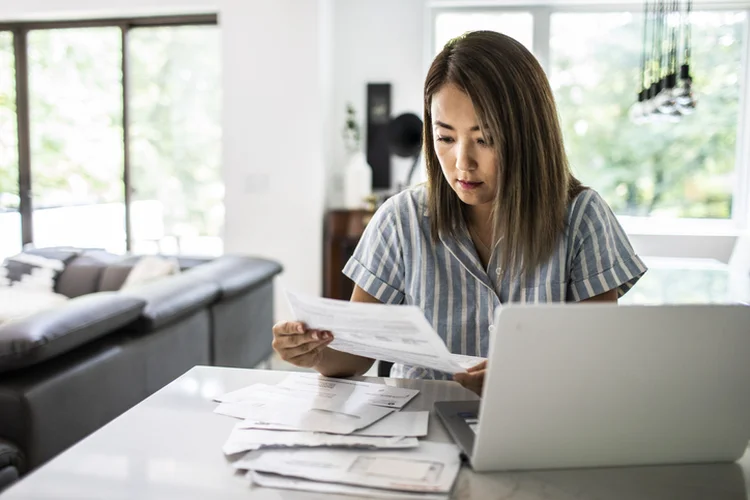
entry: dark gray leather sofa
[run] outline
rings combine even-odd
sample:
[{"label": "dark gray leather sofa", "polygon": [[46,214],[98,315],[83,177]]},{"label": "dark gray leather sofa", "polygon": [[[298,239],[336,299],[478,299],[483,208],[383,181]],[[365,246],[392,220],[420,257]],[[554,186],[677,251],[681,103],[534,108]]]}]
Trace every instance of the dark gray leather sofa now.
[{"label": "dark gray leather sofa", "polygon": [[81,254],[72,260],[57,280],[56,291],[72,298],[64,305],[0,327],[0,486],[32,470],[105,424],[197,364],[252,368],[272,354],[273,280],[282,267],[270,260],[231,255],[211,259],[178,258],[183,272],[131,289],[118,291],[138,257],[122,258],[99,252]]}]

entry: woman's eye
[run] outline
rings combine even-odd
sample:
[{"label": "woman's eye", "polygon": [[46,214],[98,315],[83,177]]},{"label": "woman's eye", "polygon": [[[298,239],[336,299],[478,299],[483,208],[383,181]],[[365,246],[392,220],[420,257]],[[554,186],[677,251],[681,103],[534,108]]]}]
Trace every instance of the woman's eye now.
[{"label": "woman's eye", "polygon": [[483,146],[489,146],[491,143],[491,141],[486,141],[485,139],[481,138],[477,140],[477,143]]},{"label": "woman's eye", "polygon": [[453,138],[444,136],[438,136],[437,139],[438,142],[441,142],[449,144],[453,142]]}]

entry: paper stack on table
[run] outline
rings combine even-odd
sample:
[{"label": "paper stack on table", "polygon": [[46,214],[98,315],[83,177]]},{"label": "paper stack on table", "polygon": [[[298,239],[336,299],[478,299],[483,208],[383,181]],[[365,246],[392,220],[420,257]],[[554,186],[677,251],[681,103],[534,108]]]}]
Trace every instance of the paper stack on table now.
[{"label": "paper stack on table", "polygon": [[459,451],[456,445],[418,441],[417,437],[427,436],[429,411],[399,411],[420,391],[377,384],[324,377],[311,373],[293,373],[276,385],[256,384],[216,397],[218,404],[213,412],[240,419],[221,449],[227,455],[241,457],[233,463],[236,468],[249,471],[247,476],[255,486],[385,498],[446,499],[460,466]]}]

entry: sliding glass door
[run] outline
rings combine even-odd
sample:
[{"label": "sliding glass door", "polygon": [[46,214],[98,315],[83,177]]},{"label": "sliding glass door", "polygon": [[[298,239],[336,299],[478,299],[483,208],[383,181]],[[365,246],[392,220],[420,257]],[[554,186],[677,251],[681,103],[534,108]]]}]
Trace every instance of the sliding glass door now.
[{"label": "sliding glass door", "polygon": [[19,177],[15,77],[14,39],[12,33],[8,31],[0,31],[0,259],[17,253],[21,250],[22,244],[19,187]]},{"label": "sliding glass door", "polygon": [[26,243],[37,247],[70,246],[105,249],[111,252],[221,254],[224,192],[221,176],[221,128],[220,121],[221,83],[220,35],[214,14],[201,15],[67,21],[49,21],[0,24],[0,259],[19,252]]},{"label": "sliding glass door", "polygon": [[34,242],[36,246],[69,245],[102,248],[116,252],[124,252],[126,239],[124,208],[122,109],[121,31],[118,27],[38,30],[28,32],[31,166]]}]

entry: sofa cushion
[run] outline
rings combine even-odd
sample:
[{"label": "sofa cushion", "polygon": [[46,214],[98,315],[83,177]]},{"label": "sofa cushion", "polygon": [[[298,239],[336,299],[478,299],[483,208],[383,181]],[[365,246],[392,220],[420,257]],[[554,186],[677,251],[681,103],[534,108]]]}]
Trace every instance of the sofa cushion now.
[{"label": "sofa cushion", "polygon": [[108,334],[135,321],[141,313],[146,305],[144,300],[115,293],[96,293],[69,300],[64,306],[42,312],[0,327],[0,373],[32,365],[59,355],[97,338]]},{"label": "sofa cushion", "polygon": [[206,281],[192,276],[188,273],[183,273],[166,277],[144,286],[137,287],[119,292],[120,296],[138,298],[146,303],[137,324],[139,330],[150,331],[164,326],[172,322],[192,314],[199,309],[215,301],[219,294],[219,287],[215,283]]},{"label": "sofa cushion", "polygon": [[277,262],[265,259],[234,255],[226,255],[188,271],[187,274],[214,282],[218,285],[223,298],[230,298],[261,286],[282,271],[282,266]]},{"label": "sofa cushion", "polygon": [[154,255],[142,256],[132,268],[121,287],[121,290],[131,289],[138,286],[141,286],[154,281],[180,272],[180,267],[176,258],[172,257],[165,257]]},{"label": "sofa cushion", "polygon": [[68,263],[65,270],[59,277],[57,281],[56,292],[71,298],[92,293],[99,291],[99,285],[102,273],[109,265],[121,259],[118,255],[103,251],[98,250],[94,251],[88,250],[78,256]]},{"label": "sofa cushion", "polygon": [[101,292],[111,292],[120,290],[122,287],[132,269],[132,265],[129,265],[119,262],[105,268],[101,274],[100,280],[98,286],[98,290]]}]

